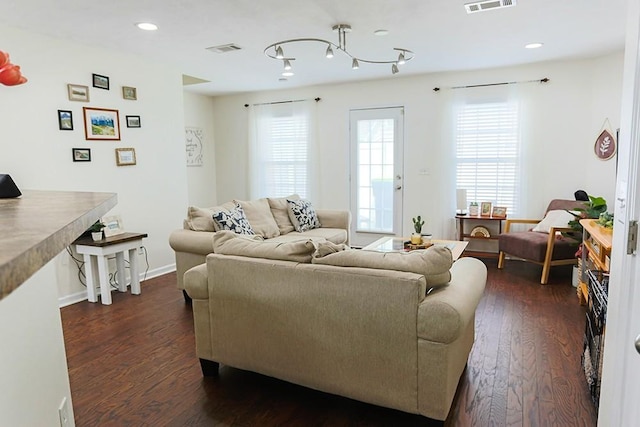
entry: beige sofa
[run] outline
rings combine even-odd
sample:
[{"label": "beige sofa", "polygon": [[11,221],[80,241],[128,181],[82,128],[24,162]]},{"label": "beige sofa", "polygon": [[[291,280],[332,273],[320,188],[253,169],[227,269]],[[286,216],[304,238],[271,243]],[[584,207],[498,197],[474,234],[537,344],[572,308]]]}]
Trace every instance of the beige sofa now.
[{"label": "beige sofa", "polygon": [[[238,201],[243,207],[248,220],[254,228],[256,235],[272,242],[284,242],[310,238],[319,241],[328,241],[338,244],[349,244],[349,229],[351,219],[349,211],[315,209],[321,228],[316,228],[301,232],[295,231],[289,216],[285,198],[267,198],[251,201]],[[234,206],[234,202],[228,202],[219,206],[209,208],[189,207],[182,229],[175,230],[170,234],[169,243],[175,253],[177,280],[177,288],[184,290],[183,275],[189,268],[205,263],[205,256],[213,252],[213,237],[216,231],[216,227],[211,215],[220,210],[229,210]],[[291,195],[290,199],[299,199],[297,195]]]},{"label": "beige sofa", "polygon": [[[320,259],[311,257],[315,246],[312,242],[295,242],[278,246],[235,238],[236,247],[216,247],[216,253],[207,256],[206,263],[191,269],[185,275],[186,292],[192,297],[197,355],[200,359],[204,375],[217,375],[218,363],[256,372],[322,391],[440,420],[446,419],[473,344],[475,311],[486,284],[486,266],[475,258],[462,258],[451,265],[451,252],[445,248],[412,252],[413,259],[397,254],[386,254],[353,249],[328,255]],[[390,270],[394,265],[424,273]],[[428,263],[435,259],[434,263],[414,268],[418,261]],[[376,268],[355,267],[359,262]],[[299,262],[284,260],[291,256]],[[312,252],[306,253],[303,244]]]}]

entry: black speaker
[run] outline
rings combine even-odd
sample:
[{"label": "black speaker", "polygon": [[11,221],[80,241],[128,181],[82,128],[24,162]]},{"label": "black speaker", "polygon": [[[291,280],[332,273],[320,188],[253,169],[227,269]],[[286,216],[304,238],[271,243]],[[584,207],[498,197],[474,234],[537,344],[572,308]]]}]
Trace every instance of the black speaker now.
[{"label": "black speaker", "polygon": [[18,197],[22,194],[12,179],[9,174],[0,174],[0,198],[14,198]]}]

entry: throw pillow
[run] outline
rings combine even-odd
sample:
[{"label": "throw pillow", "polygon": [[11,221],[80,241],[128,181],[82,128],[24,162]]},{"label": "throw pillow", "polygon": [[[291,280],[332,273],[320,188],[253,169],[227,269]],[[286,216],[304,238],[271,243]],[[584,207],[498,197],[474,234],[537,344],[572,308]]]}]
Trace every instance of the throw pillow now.
[{"label": "throw pillow", "polygon": [[227,212],[235,206],[233,202],[227,202],[222,205],[208,208],[202,208],[194,206],[189,206],[187,214],[187,218],[186,222],[189,228],[190,229],[196,231],[207,231],[211,232],[216,231],[216,226],[213,220],[213,214],[220,211],[225,211]]},{"label": "throw pillow", "polygon": [[289,213],[289,217],[295,230],[299,232],[302,232],[316,228],[320,228],[321,226],[316,213],[310,202],[306,200],[293,200],[287,199]]},{"label": "throw pillow", "polygon": [[326,264],[347,267],[358,267],[389,270],[411,272],[424,275],[427,284],[427,288],[447,285],[451,279],[450,269],[453,262],[450,248],[435,245],[425,250],[416,250],[409,252],[380,252],[364,250],[347,250],[328,255],[320,258],[313,258],[312,262],[316,264]]},{"label": "throw pillow", "polygon": [[286,242],[279,242],[252,240],[228,231],[222,231],[215,234],[213,238],[213,251],[217,254],[229,255],[280,260],[306,263],[310,263],[312,255],[315,249],[313,243],[310,239]]},{"label": "throw pillow", "polygon": [[280,230],[273,216],[268,202],[266,198],[250,201],[245,201],[235,200],[235,202],[241,206],[254,233],[268,239],[280,235]]},{"label": "throw pillow", "polygon": [[213,214],[213,219],[217,226],[222,230],[228,230],[238,234],[247,234],[251,235],[255,234],[251,227],[251,226],[246,217],[242,208],[238,203],[236,206],[228,212],[220,211]]},{"label": "throw pillow", "polygon": [[268,198],[268,202],[273,216],[278,226],[281,235],[294,231],[293,225],[289,217],[289,213],[287,199],[292,200],[299,200],[300,198],[297,194],[293,194],[287,197],[277,198]]},{"label": "throw pillow", "polygon": [[535,226],[532,230],[538,232],[549,233],[551,227],[569,227],[568,222],[575,218],[573,214],[564,210],[552,210],[547,212],[544,219]]}]

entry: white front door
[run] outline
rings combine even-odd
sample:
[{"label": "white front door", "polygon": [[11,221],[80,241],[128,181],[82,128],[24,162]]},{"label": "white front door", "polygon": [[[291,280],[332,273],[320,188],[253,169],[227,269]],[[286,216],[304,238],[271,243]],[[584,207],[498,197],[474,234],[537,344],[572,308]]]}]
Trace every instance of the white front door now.
[{"label": "white front door", "polygon": [[351,241],[353,245],[365,245],[385,235],[400,235],[402,231],[403,181],[403,107],[356,110],[350,111],[350,127],[351,161],[350,182],[351,192],[352,232]]},{"label": "white front door", "polygon": [[615,218],[605,339],[603,373],[598,424],[602,426],[640,426],[640,351],[636,349],[635,341],[640,338],[640,247],[631,252],[627,239],[631,222],[640,219],[640,175],[638,171],[640,159],[640,56],[637,51],[640,46],[640,0],[628,0],[627,40],[626,44],[621,124],[618,157],[618,170],[616,192],[616,200],[610,203],[609,210],[614,208]]}]

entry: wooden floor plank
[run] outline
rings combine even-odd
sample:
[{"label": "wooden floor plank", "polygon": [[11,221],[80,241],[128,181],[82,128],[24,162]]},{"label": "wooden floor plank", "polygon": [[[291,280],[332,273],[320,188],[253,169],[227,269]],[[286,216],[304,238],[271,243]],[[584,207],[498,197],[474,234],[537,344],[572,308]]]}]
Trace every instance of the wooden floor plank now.
[{"label": "wooden floor plank", "polygon": [[[114,292],[112,306],[83,302],[61,309],[76,426],[164,425],[180,426],[428,426],[441,424],[420,416],[383,408],[312,390],[264,376],[223,366],[219,378],[203,378],[195,354],[192,312],[177,289],[175,273],[144,281],[140,296]],[[596,426],[596,415],[580,365],[584,327],[584,307],[580,307],[570,282],[570,271],[552,269],[549,286],[539,285],[540,267],[509,260],[503,270],[496,270],[494,260],[485,260],[490,274],[487,287],[476,313],[476,340],[445,426],[524,426],[567,425]]]}]

